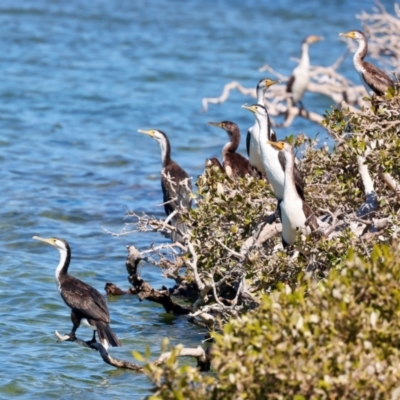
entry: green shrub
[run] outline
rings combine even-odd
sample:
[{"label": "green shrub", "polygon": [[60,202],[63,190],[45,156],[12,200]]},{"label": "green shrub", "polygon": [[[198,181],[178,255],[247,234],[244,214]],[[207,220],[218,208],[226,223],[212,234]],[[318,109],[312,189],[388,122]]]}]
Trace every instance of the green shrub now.
[{"label": "green shrub", "polygon": [[[346,109],[328,112],[325,122],[328,130],[339,142],[331,153],[303,135],[293,139],[302,158],[299,167],[306,176],[306,199],[317,216],[339,210],[341,221],[345,222],[334,236],[319,238],[298,236],[295,246],[299,252],[298,257],[273,249],[281,240],[278,236],[268,240],[261,246],[252,248],[241,263],[229,249],[237,253],[259,223],[274,211],[276,203],[265,182],[251,179],[232,182],[215,170],[206,170],[197,183],[199,196],[198,207],[192,210],[188,218],[193,227],[193,243],[198,256],[198,273],[206,279],[211,272],[216,281],[239,266],[245,273],[247,287],[260,304],[256,310],[248,311],[221,327],[220,333],[214,333],[212,373],[204,374],[191,365],[177,366],[177,348],[170,359],[160,368],[150,364],[146,370],[158,389],[152,399],[389,399],[393,391],[400,387],[399,329],[400,295],[400,250],[396,243],[400,226],[398,198],[380,176],[386,172],[400,182],[400,151],[399,97],[390,92],[386,98],[372,101],[371,107],[356,113]],[[365,158],[379,200],[379,208],[371,216],[376,219],[387,219],[388,223],[379,229],[373,228],[373,220],[369,217],[363,235],[357,236],[348,225],[357,219],[354,213],[366,199],[358,169],[357,155],[365,156],[365,149],[372,149]],[[186,274],[191,278],[189,267]]]},{"label": "green shrub", "polygon": [[259,308],[232,321],[225,326],[222,334],[214,334],[213,357],[214,375],[202,375],[193,367],[188,366],[178,367],[176,358],[172,357],[163,368],[153,367],[148,374],[158,386],[158,393],[152,399],[345,399],[371,399],[390,398],[390,393],[400,386],[399,322],[400,314],[400,248],[384,246],[375,246],[369,262],[351,254],[344,269],[331,271],[327,280],[318,282],[304,278],[298,288],[293,291],[286,285],[269,295],[265,295]]}]

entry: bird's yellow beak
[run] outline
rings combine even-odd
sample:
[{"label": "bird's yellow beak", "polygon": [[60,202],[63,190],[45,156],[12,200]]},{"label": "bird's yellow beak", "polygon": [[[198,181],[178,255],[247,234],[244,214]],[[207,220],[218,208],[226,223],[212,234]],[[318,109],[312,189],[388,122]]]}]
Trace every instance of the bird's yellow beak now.
[{"label": "bird's yellow beak", "polygon": [[269,144],[276,149],[280,151],[283,150],[284,146],[284,142],[280,141],[276,142],[271,141],[267,141],[268,145]]},{"label": "bird's yellow beak", "polygon": [[244,105],[242,105],[241,108],[248,110],[254,113],[256,112],[256,110],[254,106],[254,105],[249,106],[246,104]]},{"label": "bird's yellow beak", "polygon": [[268,87],[273,86],[271,85],[282,83],[280,82],[282,81],[278,80],[265,79],[265,86]]},{"label": "bird's yellow beak", "polygon": [[321,41],[325,38],[322,36],[312,36],[310,42],[313,43],[320,41]]},{"label": "bird's yellow beak", "polygon": [[149,135],[147,136],[154,137],[155,135],[155,131],[153,130],[146,130],[138,129],[138,132],[144,134]]},{"label": "bird's yellow beak", "polygon": [[354,36],[354,32],[352,31],[350,31],[346,33],[340,33],[339,36],[352,38],[353,40]]},{"label": "bird's yellow beak", "polygon": [[51,245],[54,246],[55,244],[55,239],[53,238],[44,238],[37,236],[33,236],[32,239],[38,240]]},{"label": "bird's yellow beak", "polygon": [[220,128],[222,127],[222,123],[220,122],[208,122],[208,125],[215,126]]}]

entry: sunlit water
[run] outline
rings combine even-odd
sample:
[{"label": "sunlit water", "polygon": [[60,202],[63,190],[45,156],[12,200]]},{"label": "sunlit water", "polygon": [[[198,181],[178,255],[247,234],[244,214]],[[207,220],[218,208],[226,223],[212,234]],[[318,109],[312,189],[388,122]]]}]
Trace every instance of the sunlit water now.
[{"label": "sunlit water", "polygon": [[[257,71],[265,62],[287,76],[296,64],[289,57],[299,57],[301,39],[309,34],[324,35],[326,40],[311,47],[311,59],[314,64],[330,65],[344,52],[345,44],[338,40],[338,32],[360,27],[354,15],[363,8],[370,11],[373,3],[360,0],[330,2],[285,0],[277,3],[254,1],[169,1],[153,0],[144,2],[97,0],[90,1],[2,0],[0,4],[0,132],[1,204],[0,215],[1,293],[0,398],[59,399],[144,398],[153,387],[143,375],[115,369],[103,363],[97,353],[71,343],[57,343],[53,331],[67,333],[71,327],[69,312],[61,300],[54,281],[54,270],[58,261],[58,251],[31,239],[33,235],[63,237],[69,241],[73,252],[72,273],[102,291],[108,281],[127,289],[125,262],[127,243],[142,249],[152,243],[161,244],[165,239],[156,234],[138,234],[113,238],[103,228],[117,232],[124,226],[124,218],[127,208],[163,217],[159,179],[160,155],[157,143],[137,132],[138,128],[160,128],[169,135],[176,160],[195,178],[202,173],[205,158],[219,155],[226,138],[224,132],[208,126],[206,121],[233,120],[245,131],[253,122],[252,116],[239,106],[253,100],[236,93],[223,105],[211,105],[207,113],[201,112],[201,98],[219,95],[224,84],[236,80],[251,88],[265,75]],[[173,344],[197,345],[204,335],[203,331],[187,323],[186,318],[169,316],[157,305],[127,296],[108,299],[113,327],[124,346],[111,351],[115,357],[132,360],[131,350],[143,351],[148,346],[155,357],[159,352],[162,339],[168,336]],[[279,137],[300,131],[327,141],[326,133],[317,126],[298,119],[292,127],[278,131]],[[171,285],[156,268],[144,264],[142,274],[153,286]],[[321,113],[332,106],[327,98],[307,94],[303,102],[310,108]],[[349,57],[340,69],[350,77],[356,77]],[[78,332],[80,337],[89,339],[92,333],[83,326]]]}]

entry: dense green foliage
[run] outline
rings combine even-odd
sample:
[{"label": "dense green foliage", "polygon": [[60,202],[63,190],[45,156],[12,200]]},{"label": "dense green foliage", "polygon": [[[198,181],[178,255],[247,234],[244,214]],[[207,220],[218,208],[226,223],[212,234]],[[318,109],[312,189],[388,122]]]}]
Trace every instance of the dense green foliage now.
[{"label": "dense green foliage", "polygon": [[291,398],[300,399],[387,398],[392,390],[400,386],[399,339],[398,335],[400,311],[400,249],[381,246],[374,249],[369,262],[351,254],[345,268],[340,271],[332,271],[326,281],[318,283],[312,280],[306,280],[294,291],[285,286],[269,295],[264,295],[260,308],[228,323],[224,328],[223,334],[215,334],[214,357],[215,375],[200,375],[195,368],[187,366],[178,367],[176,357],[172,357],[162,369],[153,367],[150,374],[159,386],[158,395],[152,398],[173,399],[260,399],[266,398],[285,399]]},{"label": "dense green foliage", "polygon": [[[356,113],[349,110],[334,110],[326,116],[326,127],[338,143],[332,152],[316,147],[314,142],[303,136],[296,137],[297,150],[302,156],[299,167],[307,177],[306,198],[317,216],[336,214],[337,226],[334,231],[319,238],[298,236],[296,244],[299,254],[296,258],[274,248],[281,240],[277,236],[249,250],[243,263],[228,249],[239,252],[243,244],[260,222],[275,211],[275,202],[264,182],[250,179],[232,182],[215,170],[207,170],[198,182],[200,199],[197,208],[188,216],[193,226],[193,242],[199,257],[198,268],[200,275],[205,276],[212,272],[216,281],[239,266],[245,271],[246,282],[252,294],[261,303],[258,308],[244,313],[221,328],[221,333],[214,333],[212,374],[201,374],[195,367],[177,365],[178,348],[162,367],[148,366],[148,373],[158,389],[153,399],[299,399],[387,398],[400,384],[399,340],[398,335],[400,304],[400,249],[395,240],[400,226],[398,196],[382,179],[382,174],[389,173],[395,180],[400,181],[399,99],[391,91],[385,99],[372,101],[371,107]],[[355,213],[365,200],[364,188],[359,175],[357,156],[365,157],[378,199],[379,208],[366,218],[361,231],[354,230],[354,224],[361,224]],[[375,225],[377,220],[385,220],[384,225]]]}]

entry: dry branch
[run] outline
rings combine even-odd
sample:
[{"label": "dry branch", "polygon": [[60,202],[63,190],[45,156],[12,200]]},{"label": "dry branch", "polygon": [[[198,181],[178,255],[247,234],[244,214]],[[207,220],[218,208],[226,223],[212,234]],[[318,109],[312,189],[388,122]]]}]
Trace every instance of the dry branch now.
[{"label": "dry branch", "polygon": [[[78,338],[70,339],[68,335],[62,336],[55,330],[55,334],[59,342],[68,341],[72,341],[82,346],[97,350],[100,354],[104,362],[114,367],[127,369],[142,373],[146,370],[137,364],[124,360],[119,360],[112,357],[101,343],[95,342],[94,343],[86,342]],[[180,357],[193,357],[197,359],[198,367],[201,371],[209,371],[210,365],[210,357],[202,347],[198,346],[197,348],[188,348],[180,347],[178,355]],[[171,356],[172,352],[164,352],[157,359],[152,362],[153,365],[157,366],[162,364]]]},{"label": "dry branch", "polygon": [[152,301],[161,304],[168,313],[171,312],[177,315],[183,315],[191,313],[191,308],[184,307],[176,303],[171,297],[168,289],[157,290],[152,288],[150,285],[141,278],[138,272],[138,265],[143,258],[138,250],[133,246],[128,246],[128,255],[126,265],[129,275],[128,280],[133,286],[134,290],[134,294],[136,294],[141,301],[146,300]]}]

